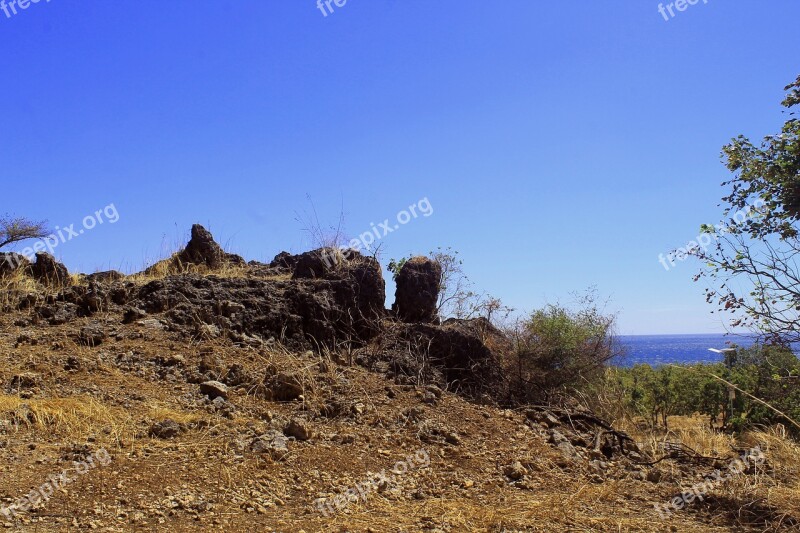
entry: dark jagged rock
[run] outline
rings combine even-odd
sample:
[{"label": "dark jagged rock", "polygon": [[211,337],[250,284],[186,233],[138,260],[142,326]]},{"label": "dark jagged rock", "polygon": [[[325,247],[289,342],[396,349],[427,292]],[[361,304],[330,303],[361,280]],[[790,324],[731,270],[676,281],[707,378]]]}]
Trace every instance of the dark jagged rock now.
[{"label": "dark jagged rock", "polygon": [[275,256],[275,257],[269,265],[272,268],[278,268],[291,270],[293,271],[297,263],[299,256],[290,254],[289,252],[284,251]]},{"label": "dark jagged rock", "polygon": [[81,328],[79,335],[79,341],[86,346],[92,347],[100,345],[106,337],[105,331],[101,325],[97,323],[93,323]]},{"label": "dark jagged rock", "polygon": [[241,265],[245,264],[244,259],[237,255],[226,253],[216,242],[211,233],[199,224],[194,224],[191,230],[191,238],[185,249],[177,255],[177,259],[184,264],[204,265],[212,269],[217,269],[223,267],[226,263]]},{"label": "dark jagged rock", "polygon": [[94,273],[86,276],[87,281],[104,283],[108,283],[121,280],[124,278],[123,274],[115,270],[109,270],[111,271],[106,271]]},{"label": "dark jagged rock", "polygon": [[28,270],[33,278],[42,283],[47,285],[58,286],[65,286],[69,284],[69,273],[66,267],[57,261],[52,255],[45,253],[36,253],[36,262],[29,266]]},{"label": "dark jagged rock", "polygon": [[401,269],[396,279],[396,287],[395,302],[392,309],[402,321],[412,323],[430,323],[436,319],[437,303],[440,290],[442,268],[439,263],[426,257],[415,257],[408,260]]},{"label": "dark jagged rock", "polygon": [[358,255],[335,269],[327,272],[324,278],[301,278],[293,280],[274,280],[250,278],[223,278],[189,275],[171,276],[142,286],[129,305],[150,314],[164,313],[176,330],[193,336],[206,325],[212,325],[229,334],[255,336],[265,338],[282,336],[295,345],[312,346],[318,343],[327,344],[345,340],[363,344],[380,332],[380,319],[384,316],[385,284],[378,261]]},{"label": "dark jagged rock", "polygon": [[178,436],[185,431],[184,427],[180,424],[170,419],[157,422],[151,425],[148,431],[149,436],[161,439],[172,439]]},{"label": "dark jagged rock", "polygon": [[[323,279],[333,274],[346,263],[346,259],[343,253],[339,250],[335,248],[321,248],[316,250],[303,253],[290,260],[283,258],[282,262],[289,264],[293,264],[293,279],[314,279],[318,278]],[[358,258],[363,257],[358,253]]]}]

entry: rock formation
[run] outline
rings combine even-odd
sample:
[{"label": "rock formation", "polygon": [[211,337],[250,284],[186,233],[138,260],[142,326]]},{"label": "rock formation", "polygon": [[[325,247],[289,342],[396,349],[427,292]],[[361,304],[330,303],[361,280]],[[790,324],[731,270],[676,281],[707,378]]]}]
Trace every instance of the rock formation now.
[{"label": "rock formation", "polygon": [[194,224],[191,230],[191,238],[185,249],[177,255],[177,259],[183,264],[205,265],[211,269],[217,269],[222,267],[227,263],[243,265],[244,261],[240,256],[226,253],[215,241],[211,233],[199,224]]},{"label": "rock formation", "polygon": [[45,253],[36,253],[36,262],[29,266],[28,269],[32,277],[41,283],[54,286],[66,286],[69,282],[69,273],[66,267],[57,261],[52,255]]},{"label": "rock formation", "polygon": [[401,269],[396,279],[396,286],[395,303],[392,309],[402,321],[412,323],[431,323],[436,319],[437,303],[440,290],[442,268],[439,263],[426,257],[415,257],[408,260]]}]

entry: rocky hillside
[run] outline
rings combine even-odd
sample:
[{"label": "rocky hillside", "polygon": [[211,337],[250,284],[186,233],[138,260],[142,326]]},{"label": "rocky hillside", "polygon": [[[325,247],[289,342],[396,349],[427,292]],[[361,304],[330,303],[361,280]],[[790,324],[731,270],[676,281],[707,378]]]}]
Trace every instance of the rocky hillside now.
[{"label": "rocky hillside", "polygon": [[[777,469],[777,447],[729,479],[715,482],[712,473],[723,469],[743,451],[730,448],[715,456],[692,454],[679,447],[658,450],[576,406],[512,406],[503,398],[499,359],[508,342],[488,321],[440,320],[435,311],[440,266],[426,257],[408,261],[398,276],[394,307],[388,311],[381,267],[373,258],[326,249],[295,255],[281,253],[269,264],[250,262],[222,250],[204,228],[195,226],[186,249],[138,274],[127,277],[115,271],[73,276],[51,257],[40,253],[32,264],[15,254],[0,254],[0,525],[11,531],[161,531],[223,530],[230,531],[717,531],[797,528],[800,512],[781,502],[797,502],[797,472]],[[708,481],[710,489],[681,509],[664,506],[698,481]],[[769,475],[770,495],[748,506],[748,482]]]}]

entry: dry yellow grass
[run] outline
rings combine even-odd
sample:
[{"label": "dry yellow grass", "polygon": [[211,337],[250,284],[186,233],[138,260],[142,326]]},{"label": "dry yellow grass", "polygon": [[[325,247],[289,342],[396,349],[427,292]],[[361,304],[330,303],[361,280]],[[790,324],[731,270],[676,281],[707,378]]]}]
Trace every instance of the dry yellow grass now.
[{"label": "dry yellow grass", "polygon": [[130,413],[122,409],[107,406],[90,396],[78,396],[62,398],[32,399],[24,399],[16,395],[0,395],[0,412],[12,414],[11,418],[16,427],[23,426],[32,429],[59,435],[67,439],[82,440],[88,434],[106,435],[111,441],[118,442],[130,441],[135,433],[135,423]]}]

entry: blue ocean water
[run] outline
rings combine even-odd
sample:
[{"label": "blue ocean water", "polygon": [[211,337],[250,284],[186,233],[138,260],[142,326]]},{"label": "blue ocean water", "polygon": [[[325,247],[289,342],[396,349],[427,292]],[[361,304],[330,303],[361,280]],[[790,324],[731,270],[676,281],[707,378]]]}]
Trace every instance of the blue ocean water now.
[{"label": "blue ocean water", "polygon": [[655,366],[669,363],[674,364],[713,363],[723,361],[723,355],[709,351],[709,348],[723,349],[728,348],[733,344],[744,347],[750,347],[754,342],[754,338],[743,335],[701,334],[692,335],[652,335],[618,336],[617,338],[626,353],[624,357],[612,363],[626,367],[642,363],[646,363]]}]

